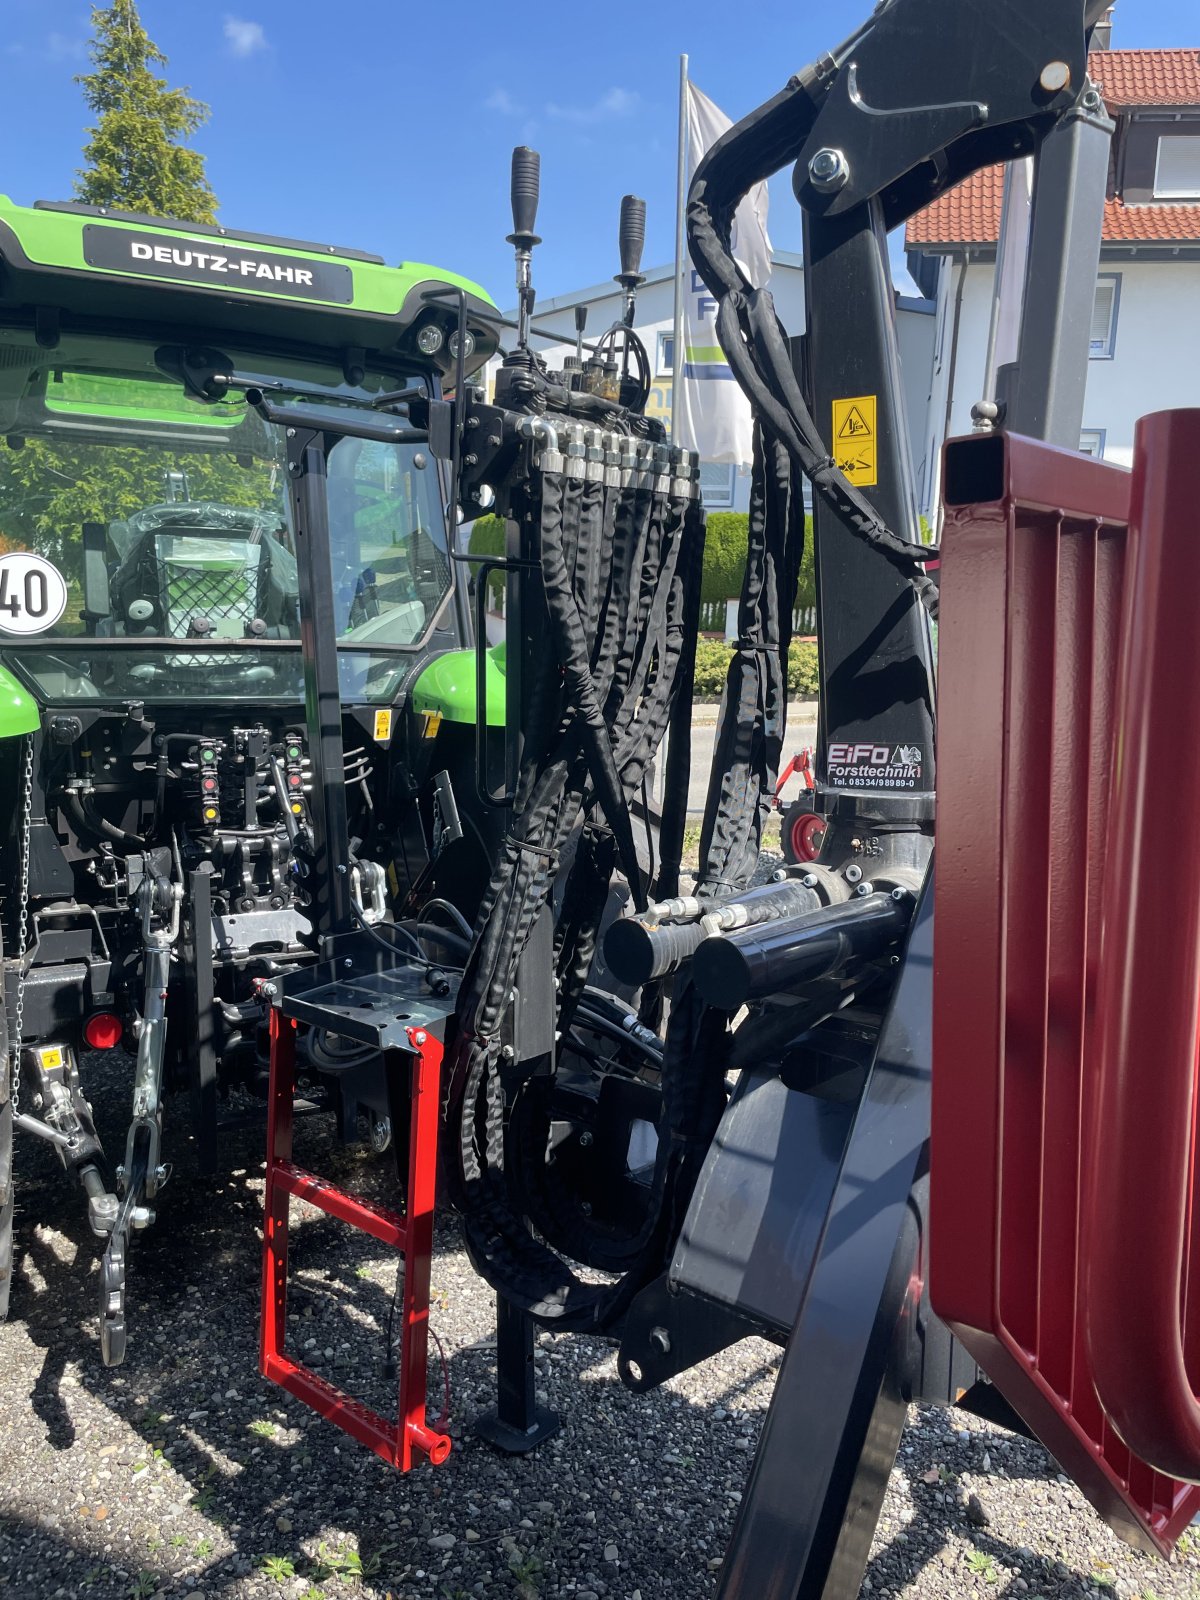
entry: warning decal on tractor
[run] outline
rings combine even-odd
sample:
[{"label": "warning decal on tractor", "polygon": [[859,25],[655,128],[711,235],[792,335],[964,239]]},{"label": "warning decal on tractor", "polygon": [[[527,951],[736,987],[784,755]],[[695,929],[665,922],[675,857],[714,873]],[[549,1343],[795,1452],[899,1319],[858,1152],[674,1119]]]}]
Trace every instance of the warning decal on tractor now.
[{"label": "warning decal on tractor", "polygon": [[873,486],[878,482],[876,421],[877,417],[877,396],[871,395],[833,401],[832,452],[839,468],[851,483],[860,487]]},{"label": "warning decal on tractor", "polygon": [[392,711],[388,709],[377,709],[374,714],[374,722],[373,737],[376,743],[387,745],[390,740],[392,728]]}]

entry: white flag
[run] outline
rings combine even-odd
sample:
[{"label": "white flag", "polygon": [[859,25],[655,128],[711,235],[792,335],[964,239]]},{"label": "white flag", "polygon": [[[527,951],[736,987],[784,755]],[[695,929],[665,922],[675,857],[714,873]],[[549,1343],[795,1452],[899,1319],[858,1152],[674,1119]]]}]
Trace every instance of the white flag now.
[{"label": "white flag", "polygon": [[[684,264],[684,351],[675,355],[672,404],[678,404],[677,444],[698,452],[704,462],[748,464],[752,459],[752,420],[750,407],[719,346],[716,331],[716,303],[688,257]],[[733,253],[753,285],[766,287],[771,271],[771,248],[766,229],[768,193],[765,181],[754,186],[735,211],[732,235]],[[692,82],[687,82],[688,161],[689,179],[704,154],[733,123]]]},{"label": "white flag", "polygon": [[995,375],[997,367],[1017,361],[1023,306],[1026,268],[1030,236],[1033,178],[1033,157],[1007,163],[1005,170],[1001,233],[995,280],[995,337],[992,371],[986,374],[985,401],[994,399]]}]

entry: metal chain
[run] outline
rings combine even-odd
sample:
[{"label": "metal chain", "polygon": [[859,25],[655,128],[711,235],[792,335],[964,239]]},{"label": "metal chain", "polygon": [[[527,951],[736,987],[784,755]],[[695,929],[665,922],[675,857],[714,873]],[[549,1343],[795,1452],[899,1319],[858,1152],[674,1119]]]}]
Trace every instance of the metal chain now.
[{"label": "metal chain", "polygon": [[28,932],[28,904],[34,749],[33,734],[28,734],[25,740],[23,765],[17,896],[17,974],[10,1043],[12,1058],[10,1097],[14,1116],[18,1113],[20,1084],[25,981],[25,960]]}]

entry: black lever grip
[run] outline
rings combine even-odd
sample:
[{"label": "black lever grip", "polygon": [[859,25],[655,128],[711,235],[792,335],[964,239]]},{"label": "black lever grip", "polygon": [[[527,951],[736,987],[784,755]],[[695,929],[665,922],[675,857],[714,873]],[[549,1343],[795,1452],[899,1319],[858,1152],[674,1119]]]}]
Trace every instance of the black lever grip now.
[{"label": "black lever grip", "polygon": [[577,334],[581,334],[585,329],[588,315],[588,311],[586,305],[577,305],[574,309],[574,317],[575,327]]},{"label": "black lever grip", "polygon": [[639,273],[645,238],[646,205],[643,199],[630,195],[624,195],[621,201],[619,235],[619,246],[622,277],[635,276]]},{"label": "black lever grip", "polygon": [[511,184],[511,198],[514,243],[522,236],[532,238],[535,229],[540,187],[540,154],[527,146],[518,146],[512,151]]}]

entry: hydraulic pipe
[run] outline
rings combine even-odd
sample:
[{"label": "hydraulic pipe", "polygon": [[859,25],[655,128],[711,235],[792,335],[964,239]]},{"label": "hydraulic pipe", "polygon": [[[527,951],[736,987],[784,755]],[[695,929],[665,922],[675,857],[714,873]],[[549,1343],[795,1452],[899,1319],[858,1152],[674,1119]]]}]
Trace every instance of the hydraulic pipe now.
[{"label": "hydraulic pipe", "polygon": [[639,987],[676,969],[693,954],[704,938],[704,931],[698,923],[650,926],[635,918],[614,921],[605,937],[604,954],[607,965],[621,983]]},{"label": "hydraulic pipe", "polygon": [[794,880],[784,883],[763,885],[722,901],[697,901],[694,921],[656,919],[654,914],[620,919],[611,925],[604,940],[605,962],[620,982],[637,987],[677,969],[713,934],[725,927],[735,928],[816,910],[822,903],[815,891]]},{"label": "hydraulic pipe", "polygon": [[696,990],[710,1006],[732,1012],[751,999],[782,992],[827,977],[850,962],[871,960],[899,938],[908,922],[912,905],[910,896],[875,893],[831,907],[707,939],[698,946],[691,967]]}]

